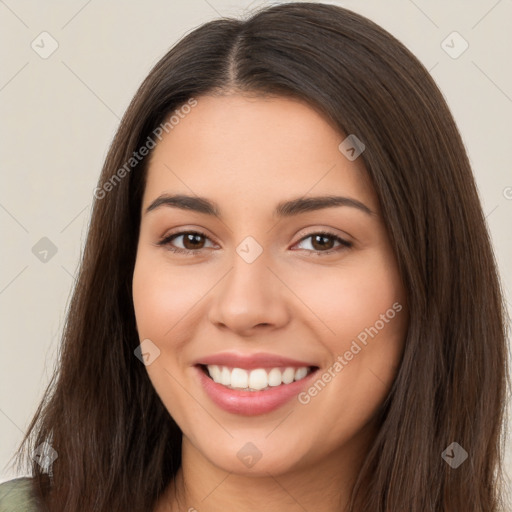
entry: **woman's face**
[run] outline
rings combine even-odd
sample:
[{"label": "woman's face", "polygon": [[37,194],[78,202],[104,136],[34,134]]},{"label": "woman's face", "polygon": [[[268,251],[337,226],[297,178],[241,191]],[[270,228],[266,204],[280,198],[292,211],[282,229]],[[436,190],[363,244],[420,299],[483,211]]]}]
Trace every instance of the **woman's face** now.
[{"label": "woman's face", "polygon": [[[202,96],[158,142],[149,164],[133,283],[134,309],[147,371],[159,397],[184,434],[184,447],[198,459],[231,472],[249,474],[279,473],[310,467],[325,460],[344,461],[358,449],[375,413],[387,395],[399,365],[408,321],[404,290],[380,212],[378,200],[368,180],[359,147],[344,138],[324,117],[305,103],[287,98],[250,98],[234,94],[222,97]],[[327,196],[347,198],[326,203]],[[204,372],[207,365],[218,384]]]}]

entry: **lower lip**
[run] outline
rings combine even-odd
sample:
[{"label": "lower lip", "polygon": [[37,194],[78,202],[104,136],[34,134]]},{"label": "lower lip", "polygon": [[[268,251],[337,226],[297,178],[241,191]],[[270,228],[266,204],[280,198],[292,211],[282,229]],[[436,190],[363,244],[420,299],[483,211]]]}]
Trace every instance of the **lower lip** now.
[{"label": "lower lip", "polygon": [[270,412],[280,407],[298,395],[309,383],[318,370],[317,368],[299,381],[295,381],[289,384],[282,384],[264,391],[247,391],[231,389],[215,382],[205,374],[200,366],[196,366],[195,369],[197,371],[202,387],[214,403],[223,409],[231,413],[249,416],[262,414]]}]

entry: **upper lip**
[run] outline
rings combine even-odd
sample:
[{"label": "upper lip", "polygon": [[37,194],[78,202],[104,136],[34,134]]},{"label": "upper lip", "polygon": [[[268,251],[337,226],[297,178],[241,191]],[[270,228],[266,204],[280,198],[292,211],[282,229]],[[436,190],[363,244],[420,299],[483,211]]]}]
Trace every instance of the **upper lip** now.
[{"label": "upper lip", "polygon": [[225,352],[203,357],[199,359],[194,363],[197,365],[216,365],[236,368],[249,369],[272,367],[310,367],[315,365],[310,362],[297,360],[274,354],[268,353],[256,353],[248,355],[231,352]]}]

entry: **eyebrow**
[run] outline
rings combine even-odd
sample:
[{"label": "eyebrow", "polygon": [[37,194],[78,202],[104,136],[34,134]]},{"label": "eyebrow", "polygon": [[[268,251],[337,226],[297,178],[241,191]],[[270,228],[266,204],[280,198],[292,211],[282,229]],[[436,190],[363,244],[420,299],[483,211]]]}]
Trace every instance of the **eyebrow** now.
[{"label": "eyebrow", "polygon": [[[290,200],[279,202],[275,209],[273,215],[280,218],[289,217],[303,213],[328,208],[346,206],[355,208],[369,215],[375,215],[377,214],[361,202],[355,199],[347,197],[330,195],[328,196],[306,197],[301,197]],[[215,216],[222,218],[221,212],[219,207],[215,202],[203,197],[186,195],[182,194],[172,195],[162,194],[147,207],[146,214],[163,206],[189,210],[208,215]]]}]

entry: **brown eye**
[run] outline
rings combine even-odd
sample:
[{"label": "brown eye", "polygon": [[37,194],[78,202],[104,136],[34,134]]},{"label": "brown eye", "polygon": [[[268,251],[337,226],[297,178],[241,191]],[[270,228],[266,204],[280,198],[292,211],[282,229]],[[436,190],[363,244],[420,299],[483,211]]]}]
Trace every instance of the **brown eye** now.
[{"label": "brown eye", "polygon": [[[172,234],[166,237],[157,244],[161,246],[164,246],[173,252],[189,255],[198,254],[205,248],[205,242],[210,240],[207,236],[202,233],[193,231],[186,231]],[[347,241],[332,233],[328,232],[316,232],[305,237],[298,243],[301,243],[306,240],[311,239],[311,249],[306,249],[307,251],[316,255],[324,255],[340,251],[352,247],[352,243]],[[180,238],[183,249],[175,245]],[[338,246],[334,246],[337,242]]]},{"label": "brown eye", "polygon": [[[170,250],[174,252],[187,254],[201,251],[205,245],[205,241],[210,239],[201,232],[187,231],[172,234],[160,241],[158,245],[167,247]],[[177,247],[173,244],[178,240],[182,239],[181,243],[184,248]]]},{"label": "brown eye", "polygon": [[[310,244],[313,250],[308,252],[313,252],[317,254],[329,254],[333,252],[337,252],[351,247],[352,243],[347,241],[332,233],[326,232],[320,232],[316,233],[313,233],[301,239],[300,243],[311,238],[311,242]],[[339,244],[337,248],[333,247],[337,243]]]},{"label": "brown eye", "polygon": [[334,246],[335,242],[335,240],[331,237],[323,235],[318,234],[312,236],[312,246],[313,246],[315,250],[330,249]]},{"label": "brown eye", "polygon": [[183,236],[183,243],[184,247],[188,250],[201,249],[204,244],[204,240],[202,240],[202,235],[195,233],[188,233]]}]

